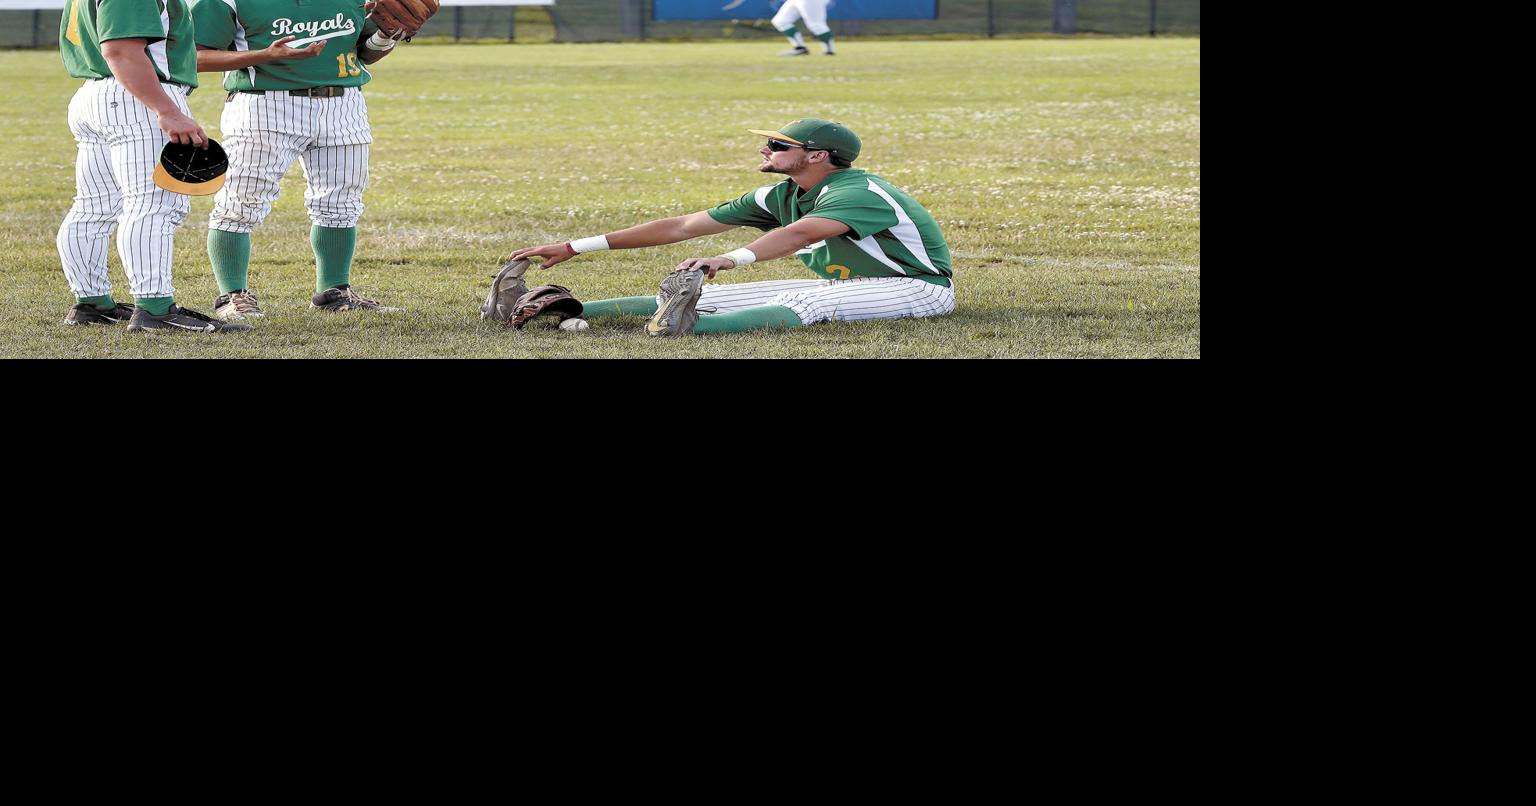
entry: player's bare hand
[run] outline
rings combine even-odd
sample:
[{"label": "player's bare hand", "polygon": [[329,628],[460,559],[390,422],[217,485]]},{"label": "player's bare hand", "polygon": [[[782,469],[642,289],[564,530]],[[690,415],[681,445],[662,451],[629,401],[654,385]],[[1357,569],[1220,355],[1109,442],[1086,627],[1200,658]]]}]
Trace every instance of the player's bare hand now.
[{"label": "player's bare hand", "polygon": [[287,44],[298,38],[294,36],[286,36],[277,40],[264,50],[269,61],[290,60],[303,60],[312,58],[320,54],[326,47],[328,42],[324,40],[311,43],[301,48],[290,48]]},{"label": "player's bare hand", "polygon": [[548,244],[516,250],[506,258],[506,262],[527,258],[543,258],[543,262],[540,268],[547,268],[570,259],[577,254],[568,242],[555,244]]},{"label": "player's bare hand", "polygon": [[692,270],[701,270],[706,272],[706,277],[713,280],[718,272],[734,268],[736,264],[732,258],[726,257],[713,257],[711,258],[692,258],[683,261],[674,269],[674,273]]},{"label": "player's bare hand", "polygon": [[208,139],[204,130],[194,119],[177,111],[168,111],[159,115],[159,126],[173,143],[194,145],[206,148]]}]

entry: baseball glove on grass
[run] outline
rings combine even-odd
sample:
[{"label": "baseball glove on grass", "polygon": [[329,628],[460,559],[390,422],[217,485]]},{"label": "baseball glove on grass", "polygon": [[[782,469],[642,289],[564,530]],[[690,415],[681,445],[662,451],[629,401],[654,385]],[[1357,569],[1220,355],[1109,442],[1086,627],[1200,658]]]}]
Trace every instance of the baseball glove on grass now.
[{"label": "baseball glove on grass", "polygon": [[580,316],[584,307],[565,287],[556,285],[543,285],[530,290],[519,299],[514,309],[514,316],[507,324],[516,329],[521,329],[530,320],[538,316],[548,314],[556,316],[558,321]]},{"label": "baseball glove on grass", "polygon": [[393,38],[408,40],[416,35],[424,24],[440,9],[440,0],[374,0],[365,4],[367,18],[372,19],[384,34]]}]

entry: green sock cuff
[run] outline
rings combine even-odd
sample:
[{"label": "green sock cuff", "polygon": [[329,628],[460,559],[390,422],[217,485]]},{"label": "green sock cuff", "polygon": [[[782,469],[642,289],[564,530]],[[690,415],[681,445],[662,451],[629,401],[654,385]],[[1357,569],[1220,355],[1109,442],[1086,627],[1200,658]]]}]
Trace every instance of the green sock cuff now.
[{"label": "green sock cuff", "polygon": [[311,243],[316,259],[316,293],[350,283],[350,271],[355,251],[357,232],[356,228],[332,228],[313,225],[311,232]]},{"label": "green sock cuff", "polygon": [[600,300],[583,304],[583,318],[606,317],[626,315],[637,316],[653,316],[658,308],[655,296],[630,297]]},{"label": "green sock cuff", "polygon": [[81,297],[77,297],[78,304],[87,304],[101,310],[110,310],[114,308],[116,304],[111,294],[103,296]]},{"label": "green sock cuff", "polygon": [[235,233],[210,228],[207,240],[207,248],[211,264],[220,293],[224,294],[248,288],[248,275],[251,247],[251,238],[249,233]]},{"label": "green sock cuff", "polygon": [[135,297],[135,305],[139,308],[154,316],[163,316],[168,312],[174,303],[173,297]]},{"label": "green sock cuff", "polygon": [[789,28],[782,31],[781,32],[784,36],[792,38],[798,33],[797,27],[792,25]]},{"label": "green sock cuff", "polygon": [[791,328],[803,326],[803,322],[794,311],[784,306],[770,305],[753,307],[722,314],[701,314],[694,329],[694,333],[729,333],[768,328]]},{"label": "green sock cuff", "polygon": [[823,34],[817,35],[816,34],[816,38],[823,42],[830,42],[833,38],[833,34],[830,30]]}]

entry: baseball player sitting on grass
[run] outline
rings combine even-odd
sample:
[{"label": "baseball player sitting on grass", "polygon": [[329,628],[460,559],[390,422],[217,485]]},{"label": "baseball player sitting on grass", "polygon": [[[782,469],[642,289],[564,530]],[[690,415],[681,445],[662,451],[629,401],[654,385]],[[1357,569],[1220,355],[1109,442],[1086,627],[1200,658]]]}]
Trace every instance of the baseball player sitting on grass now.
[{"label": "baseball player sitting on grass", "polygon": [[398,312],[352,290],[350,277],[369,169],[369,148],[373,138],[362,87],[372,79],[367,67],[386,57],[411,30],[382,30],[373,3],[345,0],[193,0],[199,72],[224,71],[227,98],[220,121],[230,162],[228,181],[218,194],[210,216],[207,249],[220,293],[214,304],[216,317],[228,322],[264,316],[248,281],[252,231],[272,212],[282,178],[296,159],[302,162],[307,182],[305,204],[312,222],[310,241],[316,261],[316,291],[309,308],[333,312],[357,309]]},{"label": "baseball player sitting on grass", "polygon": [[[507,260],[541,257],[545,269],[587,252],[666,245],[750,225],[768,233],[744,247],[722,256],[686,259],[662,282],[659,295],[596,301],[585,305],[583,316],[650,315],[645,331],[652,336],[732,332],[771,327],[794,327],[829,320],[849,321],[935,316],[950,313],[955,305],[949,249],[932,215],[906,193],[881,178],[851,167],[862,141],[844,125],[818,119],[800,119],[776,131],[749,130],[768,138],[759,172],[788,175],[787,180],[761,188],[709,210],[653,221],[610,234],[516,250]],[[704,285],[719,272],[795,254],[821,279]]]}]

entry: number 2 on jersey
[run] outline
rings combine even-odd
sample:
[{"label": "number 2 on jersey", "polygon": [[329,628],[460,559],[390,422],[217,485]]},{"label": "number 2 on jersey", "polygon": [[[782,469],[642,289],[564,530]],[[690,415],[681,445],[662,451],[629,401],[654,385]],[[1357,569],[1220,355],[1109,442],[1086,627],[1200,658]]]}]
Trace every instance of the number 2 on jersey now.
[{"label": "number 2 on jersey", "polygon": [[338,66],[339,67],[338,78],[344,78],[350,76],[354,77],[360,75],[362,71],[361,67],[358,62],[356,53],[351,52],[337,56]]}]

